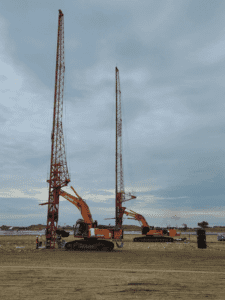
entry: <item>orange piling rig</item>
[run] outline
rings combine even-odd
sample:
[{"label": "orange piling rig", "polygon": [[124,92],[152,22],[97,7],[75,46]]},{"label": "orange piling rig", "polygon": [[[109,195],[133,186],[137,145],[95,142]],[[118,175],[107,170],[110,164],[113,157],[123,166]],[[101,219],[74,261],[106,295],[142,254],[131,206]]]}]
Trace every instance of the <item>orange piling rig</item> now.
[{"label": "orange piling rig", "polygon": [[122,224],[124,212],[126,208],[122,206],[122,202],[137,198],[129,194],[130,199],[125,199],[124,185],[123,180],[122,151],[122,124],[121,101],[121,96],[119,76],[119,71],[117,66],[115,70],[116,72],[116,164],[115,173],[116,177],[115,192],[115,227],[100,225],[98,227],[97,221],[93,222],[92,216],[88,206],[72,187],[73,190],[77,197],[73,196],[62,190],[60,190],[60,195],[75,205],[80,211],[83,218],[77,221],[74,230],[74,237],[79,238],[85,238],[82,240],[78,240],[66,243],[65,248],[68,250],[103,250],[110,251],[114,248],[114,244],[109,241],[104,241],[104,239],[112,239],[116,241],[117,247],[122,248],[123,242],[119,245],[117,241],[119,240],[122,242],[123,235]]},{"label": "orange piling rig", "polygon": [[178,236],[181,234],[177,234],[175,229],[155,229],[152,225],[152,227],[149,226],[146,220],[142,215],[135,212],[131,210],[126,210],[125,209],[124,214],[131,217],[130,219],[136,220],[140,222],[141,223],[142,231],[142,235],[144,235],[144,237],[140,237],[134,238],[133,242],[172,242],[174,241],[173,237]]},{"label": "orange piling rig", "polygon": [[64,16],[61,10],[59,10],[58,23],[57,51],[56,58],[55,85],[54,101],[53,122],[53,128],[51,136],[51,155],[50,178],[47,182],[49,183],[49,194],[47,218],[46,237],[46,249],[55,249],[56,232],[58,223],[59,199],[60,189],[65,186],[67,186],[70,181],[69,176],[66,159],[62,124],[63,102],[64,78],[65,67],[64,58]]},{"label": "orange piling rig", "polygon": [[[76,206],[79,210],[83,218],[84,219],[78,219],[74,228],[74,237],[79,238],[84,238],[82,239],[73,241],[65,243],[65,249],[70,251],[77,250],[83,250],[112,251],[114,247],[114,243],[110,241],[106,241],[106,239],[113,240],[117,241],[122,239],[123,235],[122,230],[117,230],[111,226],[102,225],[98,225],[97,221],[93,221],[91,213],[89,208],[87,204],[76,192],[71,185],[71,187],[76,195],[76,197],[60,189],[60,195]],[[121,245],[119,246],[117,242],[117,247],[121,247]]]},{"label": "orange piling rig", "polygon": [[98,225],[96,220],[94,223],[88,206],[84,200],[79,196],[75,190],[71,187],[76,195],[76,197],[60,189],[70,182],[66,161],[65,151],[62,128],[62,100],[64,76],[64,62],[63,39],[63,14],[59,10],[59,19],[58,36],[56,70],[56,78],[53,121],[52,144],[51,164],[49,186],[49,202],[40,205],[48,204],[48,212],[46,234],[46,248],[54,249],[55,245],[58,218],[59,200],[60,195],[75,205],[80,211],[83,218],[78,220],[74,228],[74,237],[79,238],[83,238],[83,240],[76,240],[65,244],[66,250],[100,250],[111,251],[114,247],[114,243],[104,239],[112,239],[116,241],[117,247],[122,248],[123,242],[119,245],[117,241],[122,241],[123,235],[122,224],[124,212],[126,208],[122,206],[122,202],[137,198],[128,193],[130,199],[125,199],[123,179],[122,154],[122,125],[121,102],[121,95],[119,77],[119,71],[116,66],[116,184],[115,193],[116,197],[115,201],[116,205],[116,218],[115,226]]}]

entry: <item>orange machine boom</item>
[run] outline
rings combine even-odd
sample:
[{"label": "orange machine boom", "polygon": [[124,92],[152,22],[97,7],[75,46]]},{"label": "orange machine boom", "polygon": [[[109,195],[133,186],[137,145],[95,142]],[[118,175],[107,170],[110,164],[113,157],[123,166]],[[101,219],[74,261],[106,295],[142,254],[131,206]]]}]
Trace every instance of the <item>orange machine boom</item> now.
[{"label": "orange machine boom", "polygon": [[[65,248],[68,250],[73,250],[82,248],[82,250],[86,248],[90,250],[92,245],[93,250],[106,250],[111,251],[114,247],[114,243],[107,241],[98,241],[98,239],[105,240],[103,239],[108,239],[121,240],[123,237],[123,229],[116,230],[115,228],[107,228],[107,226],[99,225],[99,227],[105,227],[103,228],[98,228],[97,220],[93,222],[91,213],[89,208],[85,201],[77,194],[73,187],[72,188],[77,197],[76,197],[60,189],[60,195],[73,204],[79,209],[83,218],[78,220],[74,229],[74,237],[79,238],[84,238],[84,240],[75,241],[66,243]],[[116,243],[118,247],[121,247],[123,244],[120,246]]]}]

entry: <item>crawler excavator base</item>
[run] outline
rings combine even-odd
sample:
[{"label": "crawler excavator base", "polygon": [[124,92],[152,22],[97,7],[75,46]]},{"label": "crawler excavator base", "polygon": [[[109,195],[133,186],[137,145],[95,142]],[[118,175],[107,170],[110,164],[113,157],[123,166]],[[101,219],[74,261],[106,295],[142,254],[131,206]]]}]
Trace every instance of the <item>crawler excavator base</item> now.
[{"label": "crawler excavator base", "polygon": [[100,240],[93,238],[94,239],[89,238],[88,239],[78,240],[66,243],[65,245],[65,249],[69,251],[112,251],[114,247],[114,243],[109,241],[104,240]]},{"label": "crawler excavator base", "polygon": [[150,236],[138,237],[134,238],[133,241],[134,242],[172,242],[175,240],[171,237],[160,236],[148,235]]}]

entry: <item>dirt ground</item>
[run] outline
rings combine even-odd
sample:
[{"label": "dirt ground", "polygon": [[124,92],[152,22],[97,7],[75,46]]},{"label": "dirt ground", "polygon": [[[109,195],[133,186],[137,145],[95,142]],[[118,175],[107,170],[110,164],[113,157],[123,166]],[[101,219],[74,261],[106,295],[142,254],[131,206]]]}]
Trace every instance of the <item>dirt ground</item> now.
[{"label": "dirt ground", "polygon": [[[148,300],[169,299],[224,299],[225,287],[224,283],[225,277],[225,242],[217,242],[217,235],[207,236],[207,249],[197,249],[197,237],[193,236],[185,242],[163,243],[133,243],[132,240],[135,235],[124,235],[124,246],[121,250],[115,246],[113,252],[69,252],[60,249],[52,250],[40,249],[36,250],[35,236],[0,236],[0,299],[6,300],[11,299],[80,299],[84,300],[139,299]],[[73,240],[72,236],[64,239],[68,241]]]}]

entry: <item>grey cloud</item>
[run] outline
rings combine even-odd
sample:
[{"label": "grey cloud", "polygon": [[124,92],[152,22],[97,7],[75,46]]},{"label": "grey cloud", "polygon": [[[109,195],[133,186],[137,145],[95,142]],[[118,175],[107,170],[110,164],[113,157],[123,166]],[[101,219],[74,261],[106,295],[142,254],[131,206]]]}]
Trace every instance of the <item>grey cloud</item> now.
[{"label": "grey cloud", "polygon": [[[210,207],[212,199],[215,207],[221,207],[224,196],[223,182],[224,148],[224,78],[223,33],[224,23],[223,12],[224,4],[205,0],[199,1],[160,3],[156,1],[131,1],[111,2],[107,4],[103,1],[89,1],[75,5],[66,2],[61,8],[65,16],[65,59],[66,65],[63,125],[68,165],[73,185],[94,190],[114,189],[115,183],[115,65],[120,71],[123,117],[123,156],[125,189],[131,181],[138,195],[137,208],[169,210],[192,208],[194,210]],[[27,6],[24,0],[20,5],[16,4],[16,10],[8,3],[0,4],[2,15],[9,27],[4,26],[5,34],[2,39],[12,46],[7,53],[1,48],[12,68],[8,68],[7,78],[21,77],[21,88],[15,89],[14,85],[10,83],[10,93],[4,92],[6,81],[1,81],[6,109],[1,107],[3,124],[1,136],[2,146],[2,175],[14,175],[23,178],[19,181],[11,177],[12,186],[23,186],[23,190],[29,192],[29,186],[47,187],[45,181],[50,168],[51,135],[55,69],[58,7],[60,2],[56,1],[51,3],[40,2]],[[103,208],[114,207],[114,199],[110,198]],[[145,185],[150,188],[143,194],[138,187]],[[2,176],[1,185],[11,188]],[[64,218],[70,206],[65,205]],[[74,218],[71,213],[69,219],[74,223]],[[42,219],[46,221],[46,209]],[[152,202],[147,204],[147,196]],[[29,177],[33,178],[33,182],[28,181]],[[16,99],[16,108],[12,99]],[[43,19],[40,24],[40,13]],[[39,175],[43,182],[38,181]],[[190,222],[196,222],[196,218]]]}]

